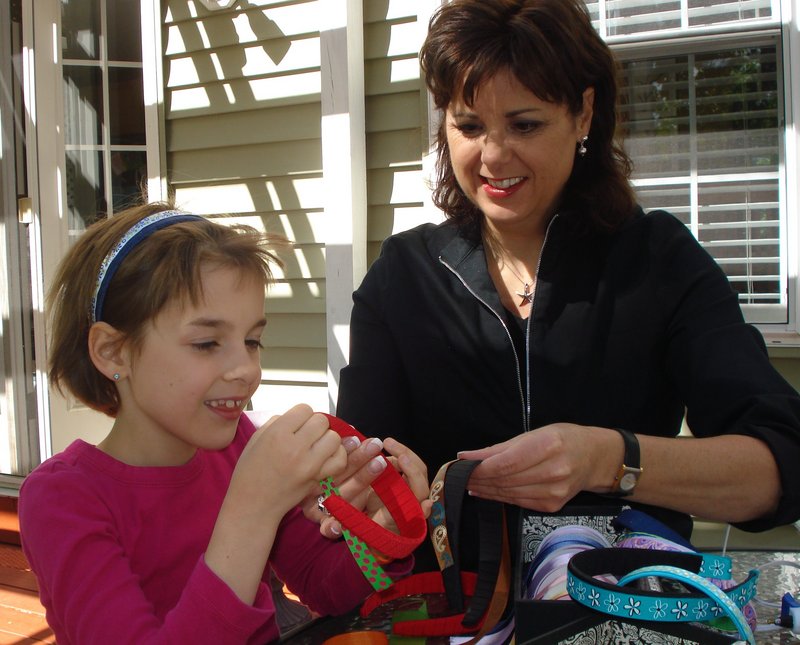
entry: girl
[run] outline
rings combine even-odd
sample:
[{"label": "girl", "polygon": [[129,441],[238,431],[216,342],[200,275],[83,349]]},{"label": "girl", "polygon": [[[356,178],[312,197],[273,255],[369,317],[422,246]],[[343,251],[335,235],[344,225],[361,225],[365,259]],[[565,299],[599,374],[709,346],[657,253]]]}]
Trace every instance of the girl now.
[{"label": "girl", "polygon": [[[25,481],[20,491],[20,520],[24,552],[37,576],[47,617],[60,645],[102,643],[266,643],[280,636],[267,580],[270,567],[315,613],[345,613],[359,604],[371,590],[343,541],[328,541],[297,506],[315,507],[321,478],[350,476],[351,495],[386,465],[375,440],[349,452],[323,416],[299,405],[258,430],[241,412],[261,381],[260,341],[266,322],[263,311],[265,287],[271,282],[269,238],[246,226],[225,226],[157,204],[138,207],[92,225],[67,254],[56,277],[48,303],[52,318],[50,377],[55,385],[90,407],[115,418],[110,434],[96,446],[78,440],[37,468]],[[427,495],[427,475],[419,460],[399,444],[386,443],[419,499]],[[409,572],[411,561],[400,561],[386,569],[395,577]],[[389,525],[386,512],[375,512],[375,519]]]}]

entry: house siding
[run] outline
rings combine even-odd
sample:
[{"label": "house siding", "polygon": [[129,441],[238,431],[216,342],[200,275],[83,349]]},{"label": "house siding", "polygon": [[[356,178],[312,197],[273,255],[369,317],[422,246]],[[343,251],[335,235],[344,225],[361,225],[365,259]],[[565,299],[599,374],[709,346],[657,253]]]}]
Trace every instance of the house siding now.
[{"label": "house siding", "polygon": [[367,260],[371,264],[379,252],[382,241],[391,234],[431,219],[431,209],[424,207],[428,200],[428,190],[425,183],[422,160],[428,149],[426,95],[420,76],[418,53],[427,25],[427,7],[433,3],[424,0],[410,1],[374,2],[364,1],[365,96],[366,107],[368,194]]},{"label": "house siding", "polygon": [[[263,382],[252,402],[255,408],[278,412],[302,400],[323,411],[335,402],[335,388],[331,391],[332,368],[326,332],[326,221],[323,177],[321,31],[327,29],[323,0],[237,2],[231,9],[209,12],[196,2],[166,0],[163,19],[167,180],[179,207],[209,215],[232,212],[238,220],[284,235],[295,243],[265,301],[269,321],[262,362]],[[426,96],[419,76],[418,53],[432,0],[363,0],[367,207],[367,263],[373,262],[386,236],[431,219],[422,161],[428,146]],[[351,307],[349,299],[338,307]]]},{"label": "house siding", "polygon": [[253,400],[253,408],[279,413],[301,400],[322,411],[328,408],[325,327],[325,263],[321,141],[319,1],[299,0],[295,2],[238,2],[229,10],[208,12],[197,2],[167,0],[163,19],[166,151],[168,183],[179,207],[206,215],[229,213],[237,220],[291,239],[294,248],[282,254],[285,265],[265,299],[268,324],[262,361],[262,385]]}]

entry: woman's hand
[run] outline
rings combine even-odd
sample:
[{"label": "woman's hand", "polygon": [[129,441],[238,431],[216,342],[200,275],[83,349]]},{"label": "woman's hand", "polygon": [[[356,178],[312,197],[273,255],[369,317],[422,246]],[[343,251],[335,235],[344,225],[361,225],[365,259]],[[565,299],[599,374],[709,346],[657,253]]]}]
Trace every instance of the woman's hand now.
[{"label": "woman's hand", "polygon": [[[379,438],[366,439],[363,443],[355,436],[342,438],[342,444],[347,454],[347,464],[343,473],[334,479],[334,485],[338,488],[340,495],[356,508],[363,509],[371,483],[387,467],[387,462],[381,454],[384,445]],[[320,523],[320,532],[331,540],[342,536],[341,526],[337,520],[319,507],[319,500],[323,489],[318,486],[314,493],[305,499],[301,504],[304,514],[308,519]]]},{"label": "woman's hand", "polygon": [[[367,440],[359,445],[349,446],[347,467],[344,473],[334,480],[341,496],[356,508],[362,511],[374,521],[389,530],[398,531],[394,521],[377,494],[371,488],[371,484],[387,465],[387,460],[380,454],[383,449],[389,454],[389,461],[402,475],[421,504],[425,518],[429,515],[432,503],[428,499],[429,492],[427,470],[421,459],[407,447],[394,439],[388,437],[384,443],[375,437]],[[331,540],[341,536],[342,530],[340,523],[333,517],[318,509],[318,497],[314,496],[303,503],[304,514],[310,519],[320,522],[320,532]]]},{"label": "woman's hand", "polygon": [[458,458],[483,460],[471,474],[468,486],[470,493],[476,496],[508,503],[543,512],[557,512],[581,490],[600,490],[610,482],[608,474],[615,473],[622,458],[622,443],[618,438],[619,451],[598,449],[614,441],[613,430],[563,423],[556,423],[539,428],[486,448],[459,452]]},{"label": "woman's hand", "polygon": [[[430,491],[426,466],[419,456],[406,446],[393,438],[387,438],[384,442],[384,450],[390,454],[389,460],[392,464],[401,474],[408,484],[412,492],[420,503],[425,519],[431,514],[432,502],[428,499]],[[369,489],[364,511],[377,523],[394,532],[398,530],[393,518],[383,503],[374,491]]]}]

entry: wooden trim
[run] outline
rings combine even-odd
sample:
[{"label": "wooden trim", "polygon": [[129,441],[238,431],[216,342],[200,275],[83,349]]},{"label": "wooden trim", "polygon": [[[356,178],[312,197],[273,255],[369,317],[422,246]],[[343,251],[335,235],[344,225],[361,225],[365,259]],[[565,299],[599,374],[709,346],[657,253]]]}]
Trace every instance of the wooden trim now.
[{"label": "wooden trim", "polygon": [[20,545],[20,532],[18,514],[18,499],[15,497],[0,497],[0,543]]}]

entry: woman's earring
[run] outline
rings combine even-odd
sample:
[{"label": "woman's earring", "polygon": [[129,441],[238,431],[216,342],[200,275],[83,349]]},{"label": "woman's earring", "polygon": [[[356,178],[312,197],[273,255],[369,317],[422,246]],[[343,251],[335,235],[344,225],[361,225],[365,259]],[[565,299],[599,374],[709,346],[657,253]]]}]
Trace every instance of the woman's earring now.
[{"label": "woman's earring", "polygon": [[119,381],[120,378],[120,374],[119,373],[115,373],[113,374],[113,378],[115,381]]},{"label": "woman's earring", "polygon": [[588,140],[588,135],[584,135],[578,143],[579,147],[577,151],[580,157],[585,157],[587,150],[586,143]]}]

